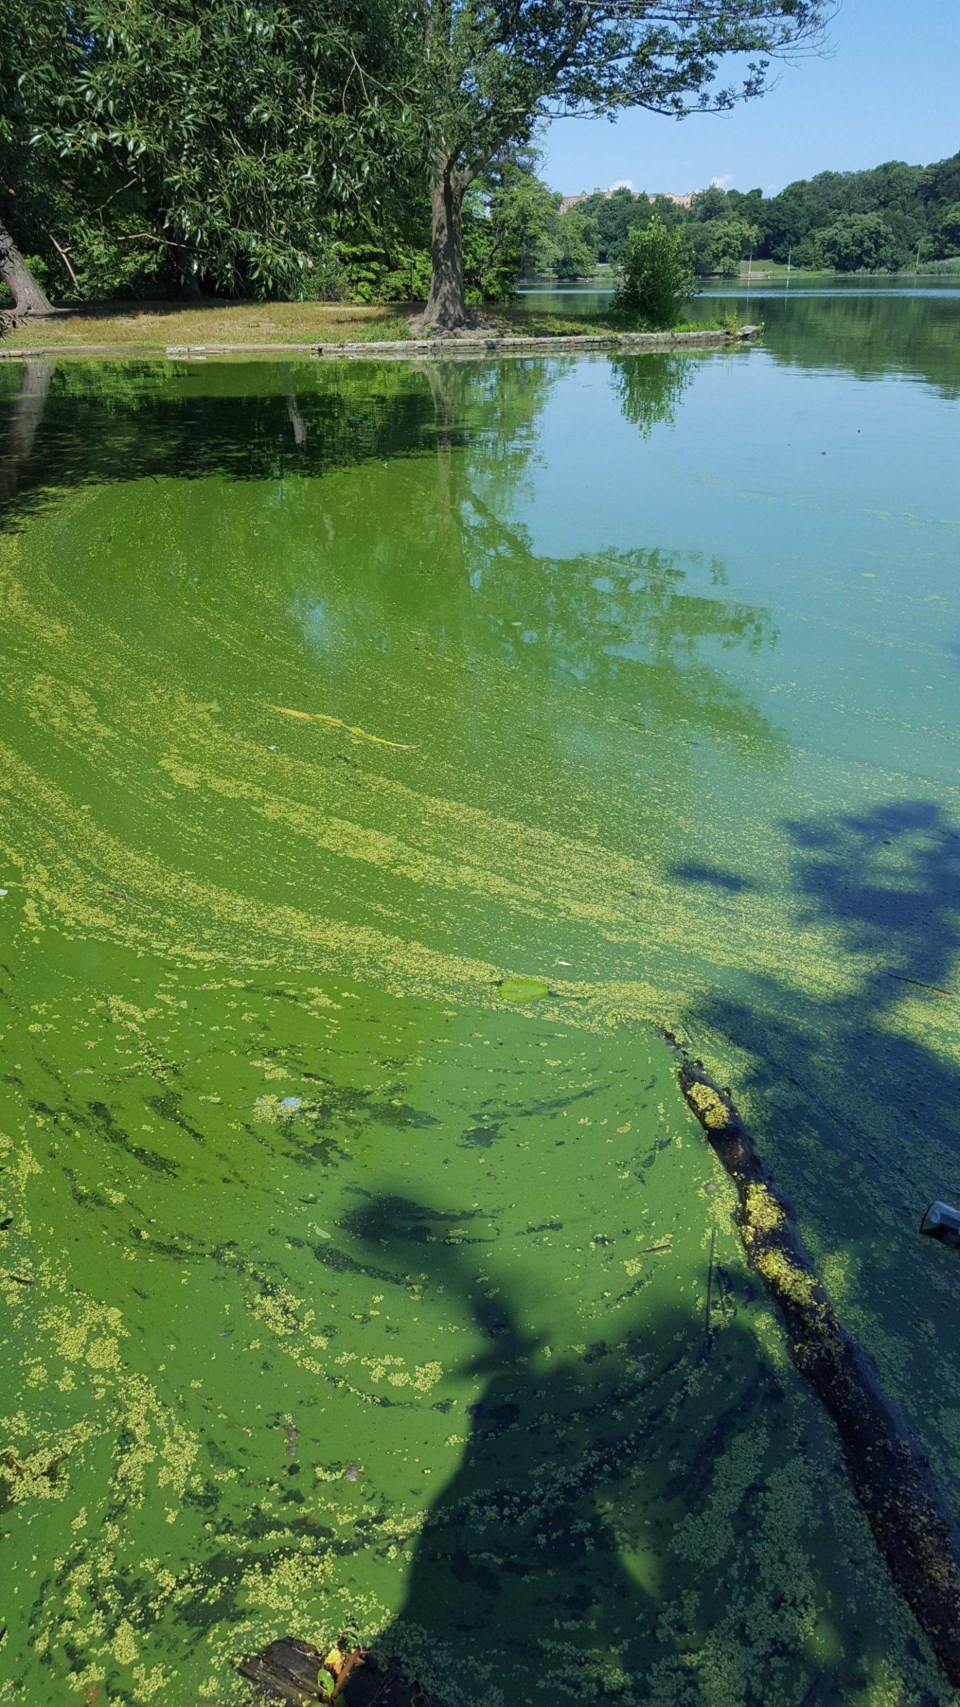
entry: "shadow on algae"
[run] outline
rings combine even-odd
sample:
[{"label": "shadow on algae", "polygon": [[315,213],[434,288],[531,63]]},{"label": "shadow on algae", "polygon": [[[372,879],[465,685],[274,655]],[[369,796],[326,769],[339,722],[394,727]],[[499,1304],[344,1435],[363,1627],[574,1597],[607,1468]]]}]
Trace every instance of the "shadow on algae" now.
[{"label": "shadow on algae", "polygon": [[[832,999],[791,988],[789,977],[748,979],[742,997],[702,998],[692,1004],[686,1023],[698,1046],[723,1061],[754,1129],[762,1133],[766,1158],[802,1211],[804,1234],[844,1321],[877,1360],[882,1379],[922,1438],[950,1506],[960,1508],[960,1359],[955,1345],[958,1272],[941,1247],[916,1237],[920,1216],[933,1197],[960,1197],[960,1065],[956,1048],[960,938],[960,831],[934,800],[909,799],[786,826],[794,850],[790,878],[800,928],[825,926],[837,943],[849,981]],[[704,879],[722,888],[735,877],[711,870]]]}]

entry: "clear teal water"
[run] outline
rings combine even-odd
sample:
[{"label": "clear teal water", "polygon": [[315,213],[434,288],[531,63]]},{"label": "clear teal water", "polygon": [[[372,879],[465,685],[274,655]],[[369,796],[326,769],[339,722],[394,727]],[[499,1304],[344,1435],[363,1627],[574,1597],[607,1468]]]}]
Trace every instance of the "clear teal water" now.
[{"label": "clear teal water", "polygon": [[849,1494],[835,1437],[789,1367],[779,1325],[741,1260],[727,1188],[678,1094],[667,1027],[734,1086],[848,1326],[861,1337],[924,1443],[948,1498],[960,1505],[956,1259],[915,1231],[930,1197],[960,1198],[960,644],[957,296],[765,297],[763,347],[704,356],[399,363],[0,363],[0,959],[3,977],[0,1256],[6,1384],[0,1440],[5,1578],[0,1701],[208,1707],[247,1700],[235,1660],[281,1633],[329,1643],[344,1626],[401,1654],[451,1704],[572,1699],[675,1707],[950,1702]]}]

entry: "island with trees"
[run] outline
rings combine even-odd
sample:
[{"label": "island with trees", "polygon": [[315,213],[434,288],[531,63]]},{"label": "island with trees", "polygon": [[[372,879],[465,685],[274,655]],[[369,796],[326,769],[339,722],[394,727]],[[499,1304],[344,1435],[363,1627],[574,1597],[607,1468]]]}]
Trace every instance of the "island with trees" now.
[{"label": "island with trees", "polygon": [[155,0],[121,11],[98,0],[0,0],[0,272],[15,311],[42,316],[58,303],[192,296],[425,302],[419,327],[432,333],[462,329],[479,301],[503,299],[521,273],[545,264],[553,243],[560,273],[576,272],[591,259],[583,217],[564,219],[534,171],[531,147],[543,123],[561,114],[607,116],[638,106],[676,118],[693,111],[720,111],[764,93],[777,57],[818,50],[830,7],[817,0],[706,0],[694,7],[668,0],[653,11],[641,0],[531,0],[521,7],[482,0],[257,0]]},{"label": "island with trees", "polygon": [[[544,0],[519,8],[453,0],[313,0],[307,7],[239,0],[154,0],[117,16],[97,0],[0,0],[0,306],[31,316],[98,303],[221,300],[423,305],[412,328],[434,334],[463,330],[484,304],[504,305],[523,278],[577,279],[622,270],[631,254],[683,253],[689,277],[737,276],[743,268],[960,272],[960,154],[926,167],[891,161],[866,172],[825,172],[770,195],[713,186],[679,197],[617,189],[561,198],[538,177],[537,139],[546,120],[561,114],[614,115],[633,105],[671,116],[726,108],[764,93],[776,56],[817,50],[828,7],[782,0],[747,6],[719,0],[691,9],[672,0],[652,13],[641,3],[567,4]],[[410,319],[378,314],[349,324],[363,335],[410,337]],[[630,285],[620,295],[639,325],[669,324],[646,311]],[[682,315],[683,290],[667,306]]]}]

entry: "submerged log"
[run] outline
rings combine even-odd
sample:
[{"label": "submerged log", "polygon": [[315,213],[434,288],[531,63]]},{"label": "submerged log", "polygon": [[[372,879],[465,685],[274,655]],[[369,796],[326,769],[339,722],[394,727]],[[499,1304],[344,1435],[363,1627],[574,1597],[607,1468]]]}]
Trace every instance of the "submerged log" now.
[{"label": "submerged log", "polygon": [[960,1688],[960,1532],[932,1477],[927,1458],[884,1389],[872,1361],[842,1325],[800,1239],[790,1207],[767,1171],[728,1091],[719,1089],[699,1063],[685,1059],[678,1072],[682,1092],[737,1190],[739,1228],[747,1260],[760,1277],[784,1318],[790,1358],[836,1423],[854,1489],[897,1589],[913,1612],[945,1674],[953,1685]]}]

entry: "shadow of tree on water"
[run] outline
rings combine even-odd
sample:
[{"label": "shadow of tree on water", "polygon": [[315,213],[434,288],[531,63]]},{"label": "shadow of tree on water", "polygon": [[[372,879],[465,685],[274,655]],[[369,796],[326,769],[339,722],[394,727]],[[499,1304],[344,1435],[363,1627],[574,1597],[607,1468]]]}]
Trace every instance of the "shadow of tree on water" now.
[{"label": "shadow of tree on water", "polygon": [[[549,1356],[493,1274],[473,1274],[456,1248],[417,1246],[415,1260],[431,1264],[431,1282],[467,1309],[489,1345],[485,1354],[462,1373],[483,1380],[459,1466],[416,1535],[402,1609],[375,1645],[380,1656],[394,1656],[448,1707],[473,1707],[482,1701],[649,1704],[678,1707],[818,1707],[863,1699],[887,1664],[904,1706],[939,1700],[930,1662],[907,1614],[890,1630],[891,1595],[864,1522],[840,1484],[839,1452],[788,1368],[778,1366],[757,1336],[754,1280],[743,1270],[716,1270],[714,1333],[705,1334],[702,1297],[640,1315],[620,1338],[576,1349],[581,1355]],[[401,1252],[376,1199],[355,1217],[354,1230],[395,1259]],[[860,1598],[856,1618],[843,1603],[853,1580]]]},{"label": "shadow of tree on water", "polygon": [[923,1437],[949,1501],[960,1510],[960,1439],[955,1420],[960,1399],[960,1359],[953,1330],[960,1280],[956,1258],[917,1233],[922,1214],[932,1197],[960,1200],[960,831],[939,804],[919,799],[885,803],[811,823],[794,821],[786,825],[793,850],[790,876],[796,927],[824,929],[836,948],[828,973],[837,982],[835,995],[811,994],[792,985],[788,977],[755,979],[741,1000],[715,994],[701,1001],[687,1019],[695,1051],[710,1051],[731,1075],[763,1152],[794,1201],[802,1229],[845,1322],[875,1356],[885,1383]]}]

